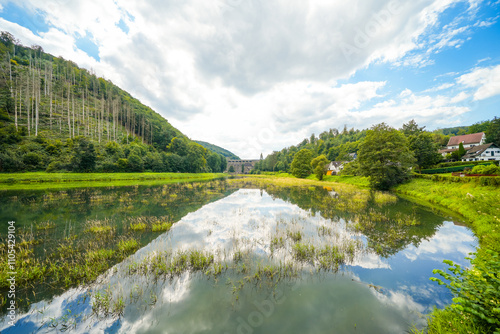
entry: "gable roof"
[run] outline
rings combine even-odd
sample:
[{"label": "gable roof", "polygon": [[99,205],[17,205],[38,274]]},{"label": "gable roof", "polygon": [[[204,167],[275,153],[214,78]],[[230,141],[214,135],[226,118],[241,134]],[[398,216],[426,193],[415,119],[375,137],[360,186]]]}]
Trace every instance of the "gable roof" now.
[{"label": "gable roof", "polygon": [[447,146],[453,146],[458,145],[461,143],[465,144],[469,144],[480,143],[484,135],[484,132],[479,132],[481,133],[478,133],[463,135],[452,137],[450,138],[448,143]]},{"label": "gable roof", "polygon": [[496,148],[498,147],[493,143],[488,143],[490,144],[485,144],[472,147],[471,148],[467,150],[466,154],[461,158],[463,159],[474,158],[480,155],[487,149],[491,147]]},{"label": "gable roof", "polygon": [[343,161],[331,161],[328,167],[329,170],[337,169],[343,167],[343,165],[347,162]]}]

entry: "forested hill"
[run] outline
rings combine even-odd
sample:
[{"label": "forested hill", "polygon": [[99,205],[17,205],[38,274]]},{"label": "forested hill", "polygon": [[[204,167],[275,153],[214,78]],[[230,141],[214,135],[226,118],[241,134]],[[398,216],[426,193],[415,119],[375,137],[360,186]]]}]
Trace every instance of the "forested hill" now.
[{"label": "forested hill", "polygon": [[71,61],[45,53],[40,46],[24,47],[8,32],[1,32],[0,37],[0,171],[5,172],[42,170],[53,171],[99,171],[104,172],[129,171],[184,172],[220,172],[226,168],[226,160],[224,156],[206,149],[188,138],[157,113],[108,80],[98,77],[93,73],[79,67]]},{"label": "forested hill", "polygon": [[238,156],[231,152],[223,148],[216,145],[201,141],[196,140],[195,142],[196,142],[206,148],[214,152],[222,155],[227,158],[237,160],[241,160]]},{"label": "forested hill", "polygon": [[317,137],[314,133],[308,138],[303,139],[299,144],[274,152],[255,165],[254,169],[264,171],[289,171],[291,164],[296,153],[303,149],[307,149],[311,151],[314,157],[321,155],[325,155],[329,161],[344,161],[352,159],[350,154],[358,151],[359,145],[366,135],[366,130],[362,130],[348,129],[344,127],[343,131],[333,128],[323,132]]}]

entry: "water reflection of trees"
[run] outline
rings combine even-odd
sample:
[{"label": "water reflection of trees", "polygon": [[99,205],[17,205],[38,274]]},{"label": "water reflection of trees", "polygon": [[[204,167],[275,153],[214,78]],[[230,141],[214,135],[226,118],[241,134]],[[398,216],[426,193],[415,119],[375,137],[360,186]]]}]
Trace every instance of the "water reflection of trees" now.
[{"label": "water reflection of trees", "polygon": [[[393,255],[410,245],[417,247],[424,240],[428,239],[434,235],[438,227],[442,225],[445,219],[422,207],[388,193],[371,191],[342,185],[338,187],[287,187],[270,184],[259,184],[272,196],[298,205],[301,209],[308,210],[314,215],[320,215],[324,218],[336,221],[344,221],[348,230],[361,233],[366,236],[368,248],[380,255],[386,257]],[[243,184],[242,187],[252,187],[252,184]]]},{"label": "water reflection of trees", "polygon": [[[55,295],[81,283],[87,283],[137,249],[147,244],[168,228],[167,224],[174,223],[190,212],[198,210],[201,206],[229,195],[233,190],[229,190],[225,181],[215,181],[145,186],[73,189],[61,190],[9,191],[0,193],[0,220],[6,232],[8,221],[15,221],[17,248],[16,268],[18,268],[17,285],[18,307],[25,310],[29,304]],[[0,237],[0,256],[6,259],[6,233]],[[57,276],[62,268],[75,269],[74,276],[70,271],[65,277]],[[7,267],[0,269],[1,282],[6,283]],[[7,284],[0,284],[0,291],[3,297],[7,288]],[[93,266],[91,274],[85,269],[90,262]],[[5,312],[5,299],[1,298],[1,309]],[[141,228],[136,229],[132,228],[132,223]]]}]

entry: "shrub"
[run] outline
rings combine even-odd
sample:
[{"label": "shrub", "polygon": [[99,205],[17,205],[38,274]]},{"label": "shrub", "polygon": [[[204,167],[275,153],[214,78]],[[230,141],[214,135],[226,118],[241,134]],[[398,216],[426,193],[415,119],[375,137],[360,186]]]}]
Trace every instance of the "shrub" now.
[{"label": "shrub", "polygon": [[144,168],[143,162],[140,156],[134,153],[131,153],[128,157],[128,165],[129,171],[136,172],[141,172],[145,169]]},{"label": "shrub", "polygon": [[5,172],[17,172],[22,171],[25,167],[24,163],[21,160],[15,153],[9,152],[3,152],[5,153],[0,153],[0,171]]},{"label": "shrub", "polygon": [[490,165],[479,165],[474,167],[469,173],[470,174],[490,175],[495,175],[500,174],[500,168],[493,164],[488,164]]},{"label": "shrub", "polygon": [[34,169],[38,168],[42,161],[42,157],[38,153],[34,152],[27,152],[23,157],[23,161],[29,168],[33,168]]},{"label": "shrub", "polygon": [[494,332],[496,333],[500,332],[500,257],[498,253],[488,249],[486,259],[469,259],[473,265],[473,269],[465,269],[449,260],[443,261],[451,267],[448,269],[452,274],[437,269],[432,272],[438,274],[451,283],[445,283],[440,279],[433,277],[430,279],[441,285],[445,285],[454,295],[453,302],[450,309],[459,314],[469,315],[476,324],[482,328],[484,333]]},{"label": "shrub", "polygon": [[63,164],[59,161],[52,161],[47,167],[45,171],[49,173],[57,172],[63,169]]},{"label": "shrub", "polygon": [[491,165],[484,166],[483,173],[485,175],[493,175],[500,174],[500,167],[494,166],[496,165],[491,164]]}]

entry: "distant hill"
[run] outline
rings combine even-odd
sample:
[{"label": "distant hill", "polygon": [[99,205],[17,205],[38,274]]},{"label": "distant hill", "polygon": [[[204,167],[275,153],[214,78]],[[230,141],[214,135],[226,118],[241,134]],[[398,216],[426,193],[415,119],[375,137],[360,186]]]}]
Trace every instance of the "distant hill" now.
[{"label": "distant hill", "polygon": [[226,167],[226,158],[205,148],[186,137],[183,133],[174,127],[162,116],[108,80],[97,76],[93,72],[79,67],[74,62],[45,53],[41,46],[25,47],[9,33],[0,31],[0,172],[40,171],[115,172],[223,172]]},{"label": "distant hill", "polygon": [[492,120],[487,120],[485,121],[481,121],[468,126],[462,126],[439,129],[432,132],[442,134],[446,136],[454,136],[468,134],[483,132],[488,132],[492,124]]},{"label": "distant hill", "polygon": [[433,131],[433,133],[437,133],[442,134],[446,136],[455,136],[465,134],[467,134],[469,129],[469,126],[457,126],[459,127],[454,127],[438,129]]},{"label": "distant hill", "polygon": [[194,141],[197,143],[206,148],[227,158],[237,160],[241,160],[238,156],[231,152],[227,150],[216,145],[212,144],[202,141]]}]

